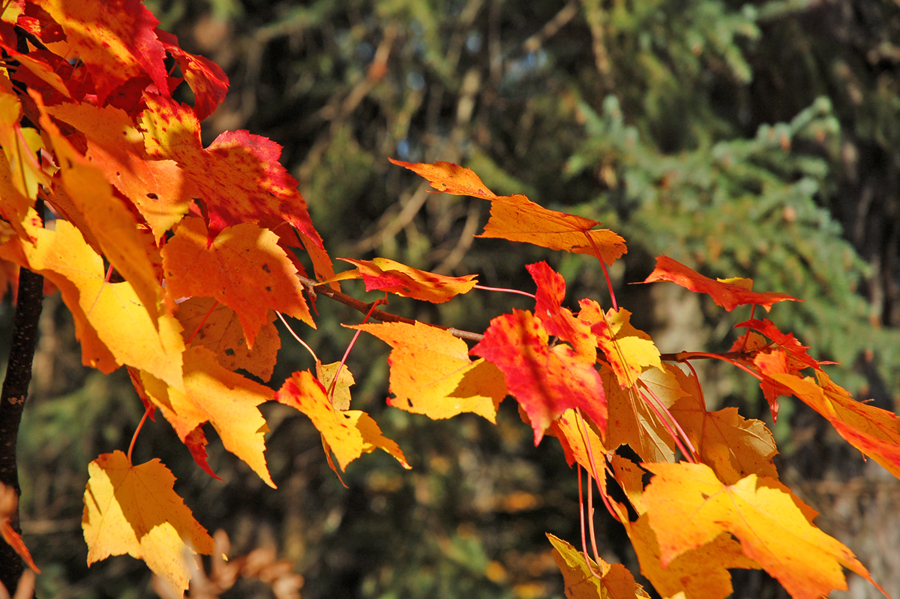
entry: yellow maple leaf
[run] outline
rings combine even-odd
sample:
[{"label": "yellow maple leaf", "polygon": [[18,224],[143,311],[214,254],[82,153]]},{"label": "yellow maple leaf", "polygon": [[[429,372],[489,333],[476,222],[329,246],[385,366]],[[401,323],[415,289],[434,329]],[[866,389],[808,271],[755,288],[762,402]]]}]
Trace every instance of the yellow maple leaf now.
[{"label": "yellow maple leaf", "polygon": [[367,413],[355,410],[339,411],[334,409],[321,382],[308,371],[301,371],[293,374],[275,395],[275,399],[306,414],[320,433],[326,446],[334,453],[342,470],[346,470],[346,466],[364,453],[369,453],[380,447],[399,461],[404,468],[410,468],[402,452],[395,442],[384,437],[380,429]]},{"label": "yellow maple leaf", "polygon": [[846,567],[875,584],[868,572],[848,548],[810,523],[812,512],[801,508],[806,506],[783,485],[774,479],[750,475],[731,485],[726,485],[717,478],[714,471],[704,464],[677,463],[673,464],[643,464],[655,475],[643,494],[650,525],[659,541],[661,564],[664,569],[679,555],[712,542],[725,531],[740,541],[744,554],[759,564],[782,584],[793,597],[799,599],[814,599],[836,590],[847,590],[847,583],[841,567]]},{"label": "yellow maple leaf", "polygon": [[264,435],[269,429],[257,406],[272,398],[272,390],[225,368],[218,364],[214,353],[203,347],[191,347],[184,354],[184,391],[174,388],[145,373],[141,377],[144,391],[172,425],[182,441],[187,443],[190,434],[199,426],[209,422],[216,430],[225,448],[245,462],[271,487],[275,487],[268,471],[264,454],[265,448]]},{"label": "yellow maple leaf", "polygon": [[144,560],[150,569],[183,593],[188,586],[190,575],[186,558],[193,553],[211,554],[214,549],[214,542],[207,532],[193,517],[191,512],[173,490],[175,478],[158,458],[134,467],[123,452],[116,451],[111,454],[102,454],[89,465],[90,478],[85,492],[82,524],[85,540],[89,548],[87,561],[89,565],[113,555],[129,554],[135,558]]},{"label": "yellow maple leaf", "polygon": [[[318,359],[316,362],[316,375],[323,386],[331,395],[332,404],[336,410],[344,411],[348,410],[351,402],[350,387],[355,384],[354,378],[348,367],[340,362],[336,362],[328,364],[323,364]],[[336,374],[338,381],[334,383]],[[331,386],[334,385],[333,392]]]},{"label": "yellow maple leaf", "polygon": [[[609,564],[602,560],[598,563],[593,560],[586,562],[582,553],[569,543],[547,532],[546,534],[554,548],[552,555],[563,575],[565,582],[565,591],[567,599],[578,599],[607,598],[624,599],[631,597],[642,599],[649,599],[650,595],[645,592],[642,586],[636,583],[632,574],[621,564]],[[594,576],[594,571],[601,576]]]},{"label": "yellow maple leaf", "polygon": [[445,419],[467,412],[475,413],[494,423],[498,406],[507,393],[504,375],[499,369],[482,359],[473,362],[468,356],[468,346],[449,332],[417,322],[413,324],[399,323],[368,324],[351,327],[373,334],[394,348],[389,356],[390,372],[390,390],[396,397],[388,399],[388,405],[413,413],[423,414],[433,419]]},{"label": "yellow maple leaf", "polygon": [[1,246],[0,256],[38,272],[58,287],[75,321],[76,335],[82,346],[83,362],[108,374],[123,364],[141,369],[175,387],[182,387],[182,354],[184,350],[180,323],[157,306],[156,325],[129,282],[106,283],[103,260],[86,242],[78,230],[68,222],[57,219],[55,231],[44,229],[39,220],[26,219],[29,234],[35,244],[16,242]]},{"label": "yellow maple leaf", "polygon": [[599,346],[603,351],[619,382],[622,387],[631,387],[646,368],[655,367],[662,370],[659,351],[648,334],[637,329],[630,324],[631,313],[625,309],[613,310],[603,313],[598,303],[589,299],[583,299],[579,302],[581,309],[577,318],[591,323],[591,330],[597,338]]}]

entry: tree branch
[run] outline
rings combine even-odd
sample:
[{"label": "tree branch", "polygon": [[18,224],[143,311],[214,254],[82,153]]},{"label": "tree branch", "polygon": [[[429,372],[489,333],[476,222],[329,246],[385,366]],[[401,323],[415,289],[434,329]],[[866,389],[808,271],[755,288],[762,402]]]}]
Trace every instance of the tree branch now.
[{"label": "tree branch", "polygon": [[[42,310],[43,290],[43,277],[22,267],[19,272],[18,294],[7,371],[0,396],[0,483],[13,488],[18,497],[21,493],[18,479],[16,446],[20,422],[32,375],[32,366],[36,344],[38,324]],[[24,563],[12,547],[4,542],[0,542],[0,581],[10,593],[14,593],[24,570]],[[18,508],[11,518],[11,523],[16,532],[21,532]]]}]

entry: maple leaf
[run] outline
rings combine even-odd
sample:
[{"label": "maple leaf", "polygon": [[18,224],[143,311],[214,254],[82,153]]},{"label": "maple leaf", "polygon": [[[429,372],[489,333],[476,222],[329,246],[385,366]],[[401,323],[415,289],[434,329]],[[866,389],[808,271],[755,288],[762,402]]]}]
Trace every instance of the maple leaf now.
[{"label": "maple leaf", "polygon": [[386,258],[376,258],[370,261],[339,258],[339,260],[356,265],[356,269],[340,273],[325,282],[363,278],[367,291],[379,290],[434,303],[443,303],[460,294],[468,293],[476,284],[475,275],[466,275],[462,277],[450,277],[416,269]]},{"label": "maple leaf", "polygon": [[155,324],[129,282],[107,283],[102,259],[85,241],[77,229],[66,221],[56,220],[56,231],[44,230],[35,215],[34,222],[27,218],[29,233],[35,244],[19,243],[0,246],[0,256],[40,274],[59,288],[75,322],[76,336],[81,343],[84,363],[108,374],[123,364],[135,366],[176,387],[182,387],[182,354],[184,350],[180,324],[164,311],[157,313]]},{"label": "maple leaf", "polygon": [[807,377],[802,378],[790,371],[786,354],[780,350],[769,354],[758,354],[754,360],[765,381],[771,381],[777,392],[798,397],[829,421],[846,441],[874,460],[896,477],[900,478],[900,419],[894,413],[857,401],[845,389],[834,383],[823,371],[816,371],[817,380]]},{"label": "maple leaf", "polygon": [[772,459],[778,452],[772,434],[761,420],[748,420],[739,415],[737,408],[725,408],[712,412],[708,412],[696,377],[687,375],[672,365],[673,372],[677,371],[680,384],[687,392],[670,407],[670,413],[677,419],[704,463],[712,468],[719,479],[726,484],[732,484],[751,474],[777,479],[778,475]]},{"label": "maple leaf", "polygon": [[711,468],[703,464],[644,464],[655,476],[644,492],[644,501],[647,506],[650,526],[657,535],[661,552],[661,564],[664,569],[680,554],[713,541],[725,531],[740,540],[744,553],[777,579],[793,597],[800,599],[814,599],[835,590],[847,590],[847,585],[841,567],[846,567],[875,584],[866,570],[849,549],[811,524],[811,510],[804,513],[799,506],[804,504],[775,479],[750,475],[731,485],[722,483]]},{"label": "maple leaf", "polygon": [[90,477],[85,492],[82,526],[89,549],[87,561],[89,565],[113,555],[127,554],[145,561],[150,569],[183,593],[187,589],[190,573],[186,557],[194,553],[211,554],[214,550],[214,542],[205,529],[195,520],[183,501],[173,490],[175,478],[158,458],[134,467],[123,452],[116,451],[111,454],[103,454],[89,464]]},{"label": "maple leaf", "polygon": [[626,458],[612,454],[611,463],[615,477],[638,516],[636,520],[632,520],[625,506],[615,501],[611,503],[626,531],[636,552],[642,573],[663,597],[684,597],[688,599],[724,599],[733,593],[729,569],[759,569],[760,565],[745,556],[738,542],[727,533],[722,533],[711,542],[683,553],[672,560],[664,568],[661,562],[660,544],[649,522],[648,508],[645,504],[643,479],[647,472],[638,465]]},{"label": "maple leaf", "polygon": [[256,337],[252,349],[248,346],[239,318],[234,311],[211,298],[193,297],[178,304],[178,309],[175,315],[184,328],[183,335],[186,344],[203,346],[215,353],[220,364],[232,372],[241,368],[265,381],[271,380],[281,343],[278,331],[274,324],[276,316],[274,311],[269,310],[266,323],[262,327]]},{"label": "maple leaf", "polygon": [[292,407],[307,415],[321,435],[325,444],[335,455],[342,470],[346,470],[346,466],[364,453],[370,453],[379,447],[397,459],[404,468],[410,468],[402,452],[395,442],[384,437],[374,420],[364,412],[352,410],[344,411],[335,410],[328,398],[326,388],[308,371],[300,371],[293,374],[275,394],[275,400]]},{"label": "maple leaf", "polygon": [[328,364],[323,364],[317,358],[316,363],[316,377],[328,392],[333,406],[336,410],[345,411],[349,409],[351,401],[350,387],[355,384],[355,380],[351,372],[340,362],[336,362]]},{"label": "maple leaf", "polygon": [[287,221],[320,248],[324,248],[322,240],[311,221],[305,201],[296,188],[297,182],[278,161],[282,147],[266,138],[241,131],[221,133],[207,149],[202,148],[199,122],[192,109],[156,94],[144,93],[147,106],[140,118],[147,153],[154,158],[175,160],[195,188],[198,197],[202,200],[209,227],[209,240],[213,239],[225,227],[250,222],[272,230]]},{"label": "maple leaf", "polygon": [[584,420],[572,409],[568,409],[549,427],[546,434],[554,436],[558,439],[563,449],[567,462],[570,467],[576,462],[593,475],[596,467],[602,485],[605,479],[605,470],[602,466],[607,451],[594,425]]},{"label": "maple leaf", "polygon": [[659,352],[649,335],[637,329],[630,324],[631,312],[624,309],[612,310],[604,313],[596,301],[589,299],[582,299],[579,303],[581,307],[578,318],[591,324],[591,329],[618,379],[619,385],[623,387],[632,387],[646,367],[662,368]]},{"label": "maple leaf", "polygon": [[541,322],[528,311],[514,310],[512,314],[505,314],[493,319],[483,338],[469,353],[483,357],[503,371],[509,391],[523,407],[530,420],[535,433],[535,445],[539,444],[544,432],[564,411],[570,408],[580,408],[605,433],[607,414],[606,398],[601,378],[592,365],[584,363],[571,348],[565,345],[557,345],[551,349],[548,344],[548,335]]},{"label": "maple leaf", "polygon": [[800,370],[810,367],[820,371],[822,363],[812,358],[807,352],[810,346],[804,346],[791,334],[782,333],[773,322],[767,319],[760,320],[752,319],[735,325],[735,329],[745,327],[761,334],[770,339],[774,345],[783,350],[787,355],[792,370]]},{"label": "maple leaf", "polygon": [[191,347],[184,352],[184,391],[178,390],[145,373],[141,377],[143,388],[153,403],[170,423],[183,442],[197,442],[197,437],[190,437],[197,427],[209,422],[215,429],[222,441],[223,446],[250,466],[267,485],[276,488],[266,467],[264,434],[269,430],[257,406],[273,398],[273,391],[267,387],[227,370],[218,364],[215,353],[203,347]]},{"label": "maple leaf", "polygon": [[90,240],[99,245],[98,249],[110,263],[132,286],[149,314],[154,320],[158,304],[163,300],[163,289],[150,254],[156,254],[156,248],[149,246],[140,236],[132,213],[113,193],[112,188],[101,170],[97,169],[69,143],[52,123],[47,114],[43,113],[40,119],[44,132],[52,142],[60,168],[61,180],[67,202],[66,215],[78,225],[80,230],[90,232]]},{"label": "maple leaf", "polygon": [[597,255],[605,264],[610,265],[628,251],[623,238],[608,229],[594,230],[601,222],[583,217],[547,209],[529,200],[524,196],[517,195],[492,202],[489,220],[482,234],[477,236],[483,238],[499,238],[517,242],[524,242],[554,250],[560,250],[581,254]]},{"label": "maple leaf", "polygon": [[[567,599],[577,599],[608,598],[623,599],[633,597],[641,599],[649,599],[650,595],[645,592],[642,586],[636,583],[632,574],[621,564],[609,564],[602,560],[598,563],[593,560],[587,563],[582,553],[569,543],[549,533],[545,533],[553,546],[553,557],[561,571],[565,581],[565,591]],[[597,578],[593,572],[599,572],[601,576]]]},{"label": "maple leaf", "polygon": [[166,290],[171,298],[199,296],[211,297],[235,311],[241,323],[248,348],[252,348],[257,334],[268,321],[268,310],[275,310],[295,317],[316,328],[302,294],[303,288],[297,276],[296,268],[278,243],[276,234],[251,223],[230,227],[224,230],[207,245],[208,232],[201,218],[187,217],[177,227],[174,235],[162,250],[163,265],[167,286]]},{"label": "maple leaf", "polygon": [[[607,443],[612,450],[626,443],[645,461],[654,462],[669,462],[674,460],[675,452],[675,442],[670,431],[664,424],[657,412],[649,407],[648,403],[651,399],[642,397],[640,387],[622,388],[614,371],[607,366],[601,365],[600,372],[607,395],[609,423],[607,437]],[[641,382],[649,387],[667,409],[684,393],[670,377],[675,377],[667,370],[650,369],[641,375]],[[669,393],[662,392],[667,386]]]},{"label": "maple leaf", "polygon": [[656,267],[644,282],[669,281],[695,292],[709,294],[715,303],[728,311],[732,311],[738,306],[748,304],[760,305],[769,311],[774,304],[783,301],[803,301],[783,293],[773,292],[753,292],[747,287],[753,284],[749,279],[730,279],[737,282],[728,282],[728,280],[713,280],[666,256],[658,256]]},{"label": "maple leaf", "polygon": [[455,337],[448,331],[417,322],[413,324],[399,323],[365,324],[351,327],[374,335],[389,344],[393,349],[388,358],[390,369],[390,390],[396,397],[387,399],[389,405],[412,413],[423,414],[433,419],[446,419],[469,411],[495,423],[497,407],[507,394],[503,374],[496,367],[482,359],[473,362],[468,355],[468,347],[464,341]]},{"label": "maple leaf", "polygon": [[482,234],[476,237],[505,239],[516,242],[525,242],[551,249],[591,255],[597,254],[608,266],[627,252],[624,239],[607,229],[593,230],[602,223],[587,218],[543,208],[522,195],[498,196],[489,190],[475,173],[469,169],[447,162],[438,162],[431,164],[402,162],[390,159],[392,163],[405,167],[428,179],[433,187],[442,192],[479,198],[492,201],[490,218]]},{"label": "maple leaf", "polygon": [[39,132],[32,128],[22,128],[20,124],[22,113],[20,101],[15,94],[0,85],[0,143],[8,165],[11,183],[20,194],[33,201],[40,185],[49,186],[50,178],[39,162],[37,154],[44,145]]},{"label": "maple leaf", "polygon": [[154,32],[159,22],[146,7],[137,0],[107,0],[103,2],[68,2],[64,0],[46,0],[40,4],[62,28],[71,47],[86,66],[94,81],[99,104],[103,105],[111,93],[131,79],[146,77],[155,84],[160,93],[169,94],[165,63],[166,51]]},{"label": "maple leaf", "polygon": [[462,195],[491,200],[502,198],[489,190],[475,173],[469,169],[449,162],[437,162],[433,164],[404,162],[389,158],[390,163],[412,170],[429,181],[433,188],[439,191],[457,195]]},{"label": "maple leaf", "polygon": [[564,279],[560,274],[552,270],[545,261],[525,266],[537,285],[535,316],[540,319],[548,333],[572,344],[574,351],[588,363],[592,364],[596,362],[597,337],[591,332],[591,323],[576,318],[569,309],[560,307],[565,295],[566,288]]},{"label": "maple leaf", "polygon": [[202,121],[214,112],[225,98],[229,84],[227,76],[217,64],[202,56],[190,54],[181,48],[175,35],[157,28],[155,34],[164,47],[177,60],[185,79],[193,91],[195,99],[194,112],[198,120]]},{"label": "maple leaf", "polygon": [[56,119],[71,126],[84,134],[87,144],[86,156],[94,167],[98,168],[115,188],[131,201],[151,228],[157,241],[170,229],[187,214],[194,191],[192,184],[174,160],[152,160],[145,154],[142,135],[126,112],[111,106],[101,108],[85,104],[64,103],[47,107],[46,111]]}]

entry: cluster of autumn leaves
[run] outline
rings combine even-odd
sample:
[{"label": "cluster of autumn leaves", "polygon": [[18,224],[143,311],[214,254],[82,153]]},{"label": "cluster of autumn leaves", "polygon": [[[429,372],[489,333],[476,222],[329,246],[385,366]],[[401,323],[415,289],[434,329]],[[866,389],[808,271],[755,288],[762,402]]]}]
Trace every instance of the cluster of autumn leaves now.
[{"label": "cluster of autumn leaves", "polygon": [[[13,0],[3,3],[0,38],[5,60],[0,69],[0,252],[6,279],[15,285],[15,268],[25,267],[44,276],[49,290],[58,290],[73,316],[85,363],[107,373],[125,365],[149,414],[159,410],[202,468],[215,477],[206,459],[204,425],[211,424],[225,446],[274,488],[264,457],[266,424],[257,406],[273,399],[305,413],[322,435],[326,456],[342,469],[364,453],[382,448],[408,468],[405,456],[366,413],[349,409],[352,375],[337,363],[295,373],[275,390],[256,381],[270,381],[281,340],[274,323],[278,312],[315,326],[309,304],[325,293],[341,295],[340,281],[362,278],[367,291],[380,290],[439,304],[476,286],[475,276],[449,277],[423,272],[386,259],[346,260],[355,267],[337,275],[293,179],[278,162],[280,146],[244,131],[222,133],[208,148],[201,145],[200,123],[224,98],[228,79],[213,62],[184,52],[138,0],[72,2]],[[493,422],[500,402],[509,395],[517,401],[539,444],[545,434],[558,438],[570,463],[588,471],[611,514],[622,522],[632,540],[644,575],[663,596],[718,598],[731,594],[729,568],[764,568],[795,597],[815,597],[846,586],[842,566],[870,578],[851,551],[813,526],[814,512],[777,479],[773,437],[761,421],[743,419],[733,407],[708,413],[696,374],[676,364],[704,354],[661,355],[649,336],[631,326],[629,311],[581,298],[576,313],[563,306],[566,282],[543,261],[528,267],[537,287],[534,309],[499,315],[472,347],[453,331],[417,322],[370,322],[353,326],[390,344],[390,406],[440,420],[471,411]],[[173,490],[174,476],[157,459],[137,466],[120,450],[92,461],[83,521],[89,563],[128,552],[182,592],[189,586],[186,554],[214,552],[214,542]],[[817,410],[855,447],[900,477],[900,427],[892,414],[857,401],[831,381],[804,346],[767,320],[749,319],[731,351],[721,356],[757,378],[775,414],[779,395],[794,395]],[[473,172],[450,163],[418,164],[396,162],[428,179],[436,190],[491,202],[491,216],[481,235],[597,257],[603,270],[626,252],[624,240],[589,218],[548,210],[520,195],[495,196]],[[648,596],[621,565],[608,565],[551,536],[570,597]],[[662,256],[648,281],[670,281],[707,295],[728,311],[745,304],[769,309],[786,295],[752,292],[750,280],[714,281]],[[193,108],[174,99],[171,93],[185,80],[195,95]],[[311,263],[317,284],[304,286],[307,274],[298,254]],[[626,444],[643,460],[638,464],[615,453]],[[608,496],[609,484],[623,489],[628,506]]]}]

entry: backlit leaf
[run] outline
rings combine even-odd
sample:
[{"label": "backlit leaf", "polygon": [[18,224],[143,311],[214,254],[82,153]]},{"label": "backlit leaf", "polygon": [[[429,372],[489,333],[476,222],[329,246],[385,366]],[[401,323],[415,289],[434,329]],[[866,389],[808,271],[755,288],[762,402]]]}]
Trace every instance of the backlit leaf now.
[{"label": "backlit leaf", "polygon": [[473,362],[469,357],[466,343],[445,330],[423,324],[385,323],[360,325],[352,327],[373,334],[390,345],[393,349],[388,359],[390,367],[390,390],[396,397],[387,399],[390,406],[413,413],[423,414],[433,419],[444,419],[468,412],[475,413],[494,423],[498,406],[507,393],[503,375],[496,367],[482,359]]},{"label": "backlit leaf", "polygon": [[240,375],[229,371],[218,364],[215,354],[203,347],[191,347],[184,353],[184,392],[169,386],[146,373],[142,374],[142,383],[147,394],[169,422],[183,442],[196,441],[191,435],[197,427],[209,422],[214,427],[226,449],[241,459],[255,471],[266,484],[275,487],[269,474],[264,454],[265,449],[264,434],[269,429],[257,406],[273,398],[272,390]]},{"label": "backlit leaf", "polygon": [[287,221],[320,248],[324,248],[321,238],[311,222],[305,201],[297,189],[297,182],[279,162],[282,147],[266,138],[241,131],[221,133],[207,149],[202,149],[199,120],[191,109],[179,103],[157,95],[144,93],[147,106],[140,119],[144,134],[146,151],[152,158],[175,160],[192,184],[203,205],[209,228],[209,238],[213,239],[225,227],[251,222],[272,230]]},{"label": "backlit leaf", "polygon": [[475,275],[467,275],[460,277],[451,277],[419,270],[385,258],[376,258],[370,261],[340,258],[340,260],[356,265],[356,270],[343,272],[332,278],[333,281],[363,278],[367,291],[379,290],[434,303],[443,303],[460,294],[468,293],[476,284]]},{"label": "backlit leaf", "polygon": [[99,102],[102,106],[110,93],[131,79],[145,76],[154,83],[160,92],[168,95],[167,71],[165,65],[166,52],[155,33],[158,21],[139,0],[107,0],[103,2],[71,2],[64,0],[48,0],[40,4],[61,25],[69,44],[79,58],[87,67],[93,78]]},{"label": "backlit leaf", "polygon": [[116,451],[111,454],[102,454],[89,465],[90,478],[84,495],[83,530],[89,549],[87,561],[89,565],[113,555],[127,554],[145,561],[151,570],[181,592],[187,589],[190,576],[187,558],[194,553],[211,554],[214,550],[214,542],[205,529],[195,520],[183,501],[173,490],[175,476],[157,459],[134,467],[123,452]]},{"label": "backlit leaf", "polygon": [[644,492],[644,501],[647,506],[650,526],[657,535],[661,552],[661,563],[664,569],[679,555],[712,542],[724,532],[730,533],[740,541],[744,553],[777,579],[793,597],[800,599],[815,599],[834,590],[847,590],[842,565],[871,581],[870,575],[849,549],[811,524],[796,503],[800,501],[775,479],[750,475],[729,486],[719,481],[712,469],[703,464],[673,464],[643,464],[656,475]]},{"label": "backlit leaf", "polygon": [[709,294],[715,303],[728,311],[732,310],[741,305],[750,304],[760,305],[769,311],[775,303],[783,301],[802,301],[783,293],[773,292],[760,293],[748,290],[744,284],[731,283],[721,280],[713,280],[666,256],[658,256],[655,270],[645,279],[644,284],[659,281],[669,281],[695,292]]},{"label": "backlit leaf", "polygon": [[256,337],[252,349],[248,346],[239,318],[234,311],[210,298],[194,297],[179,303],[175,316],[184,328],[183,335],[186,344],[199,345],[207,348],[216,354],[218,362],[224,367],[232,371],[243,369],[265,381],[271,380],[281,343],[278,331],[274,324],[276,316],[274,311],[269,311],[267,320]]},{"label": "backlit leaf", "polygon": [[354,410],[340,411],[334,409],[321,382],[308,371],[297,372],[287,380],[275,395],[275,399],[306,414],[321,434],[324,442],[334,453],[342,470],[345,470],[348,464],[362,455],[380,448],[387,452],[398,460],[404,468],[410,468],[397,444],[383,436],[379,427],[366,413]]},{"label": "backlit leaf", "polygon": [[509,392],[521,404],[531,421],[537,446],[549,425],[569,408],[579,408],[605,432],[607,419],[607,405],[602,380],[593,366],[582,361],[570,347],[562,344],[549,348],[548,335],[541,322],[528,311],[514,310],[512,314],[506,314],[493,319],[482,340],[469,352],[483,357],[503,371]]},{"label": "backlit leaf", "polygon": [[[589,567],[582,553],[569,543],[547,532],[547,536],[554,548],[553,556],[564,577],[566,598],[571,599],[623,599],[630,598],[649,599],[650,595],[643,590],[642,586],[636,583],[632,574],[621,564],[609,564],[602,560],[598,563],[591,559]],[[595,576],[592,571],[598,573],[600,577]]]},{"label": "backlit leaf", "polygon": [[302,293],[303,287],[296,275],[296,269],[282,248],[277,244],[278,238],[274,233],[250,223],[227,228],[207,245],[208,233],[201,218],[189,217],[182,221],[162,251],[168,294],[173,298],[200,296],[213,298],[232,309],[238,316],[249,348],[251,348],[259,331],[269,320],[269,310],[275,310],[295,317],[315,327]]}]

